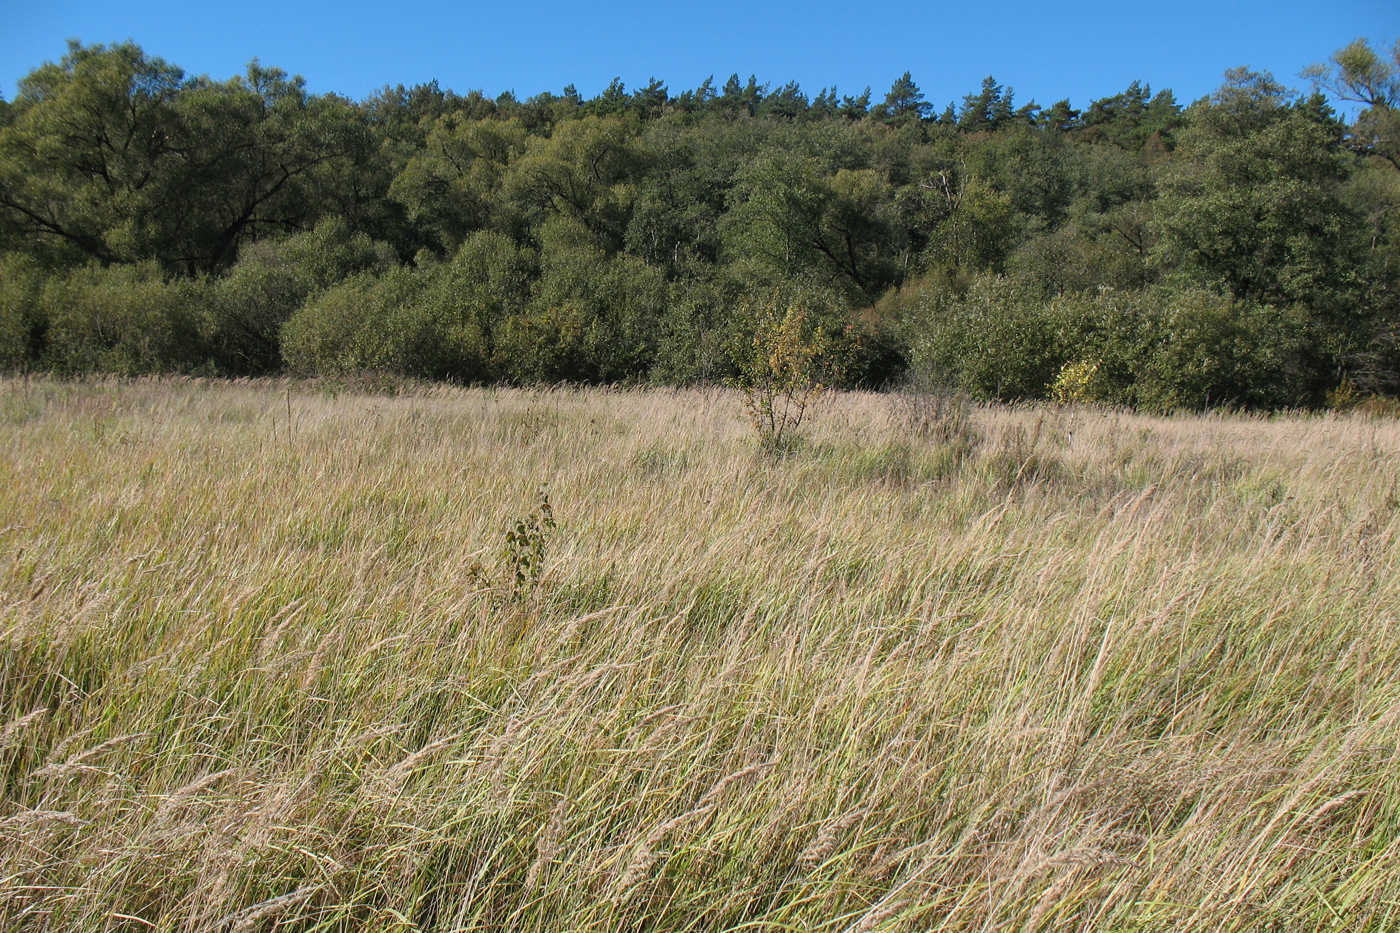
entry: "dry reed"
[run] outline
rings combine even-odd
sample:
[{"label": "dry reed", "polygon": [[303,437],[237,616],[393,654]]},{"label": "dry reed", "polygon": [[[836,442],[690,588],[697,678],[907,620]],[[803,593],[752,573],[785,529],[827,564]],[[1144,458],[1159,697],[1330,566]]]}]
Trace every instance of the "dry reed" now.
[{"label": "dry reed", "polygon": [[[878,395],[831,395],[782,459],[759,454],[736,396],[720,390],[471,390],[417,384],[393,396],[325,392],[309,383],[166,380],[0,383],[0,926],[7,929],[552,930],[1390,930],[1400,921],[1400,424],[1356,415],[1152,417],[1040,408],[968,408],[958,444],[901,430]],[[529,591],[507,600],[506,533],[533,510],[544,482],[557,520]]]}]

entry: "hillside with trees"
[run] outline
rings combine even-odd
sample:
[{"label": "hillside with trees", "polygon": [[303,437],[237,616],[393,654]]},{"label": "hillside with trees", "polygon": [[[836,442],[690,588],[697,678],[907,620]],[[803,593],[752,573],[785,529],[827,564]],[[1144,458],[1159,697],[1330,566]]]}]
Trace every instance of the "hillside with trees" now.
[{"label": "hillside with trees", "polygon": [[[630,90],[618,79],[590,100],[571,87],[522,99],[420,85],[387,87],[363,101],[309,92],[303,80],[257,63],[228,81],[190,75],[134,45],[71,45],[61,60],[32,71],[0,107],[0,369],[68,373],[329,374],[376,371],[467,383],[696,383],[734,377],[763,308],[801,306],[828,333],[847,385],[886,386],[918,373],[992,399],[1064,398],[1159,410],[1225,405],[1273,408],[1400,391],[1400,47],[1379,51],[1359,39],[1307,73],[1309,92],[1292,91],[1267,73],[1233,69],[1215,93],[1189,104],[1142,82],[1077,109],[1064,99],[1044,106],[993,79],[941,109],[905,71],[884,94],[772,84],[737,74],[674,93],[661,79]],[[1333,103],[1351,102],[1356,117],[1340,119]]]}]

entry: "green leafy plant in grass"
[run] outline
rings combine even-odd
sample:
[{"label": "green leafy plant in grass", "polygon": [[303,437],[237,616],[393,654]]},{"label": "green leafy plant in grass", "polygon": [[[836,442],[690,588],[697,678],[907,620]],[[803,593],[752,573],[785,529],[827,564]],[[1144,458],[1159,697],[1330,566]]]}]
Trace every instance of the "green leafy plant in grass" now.
[{"label": "green leafy plant in grass", "polygon": [[546,486],[540,485],[538,492],[538,501],[534,510],[529,514],[516,520],[505,536],[504,559],[511,581],[511,597],[517,601],[535,588],[542,569],[549,539],[557,526]]},{"label": "green leafy plant in grass", "polygon": [[[516,519],[505,532],[500,553],[499,579],[479,561],[472,564],[467,575],[473,582],[496,592],[495,603],[502,605],[508,602],[522,602],[535,590],[542,572],[549,541],[557,527],[546,485],[538,486],[536,506],[529,513]],[[508,594],[502,595],[509,586]]]}]

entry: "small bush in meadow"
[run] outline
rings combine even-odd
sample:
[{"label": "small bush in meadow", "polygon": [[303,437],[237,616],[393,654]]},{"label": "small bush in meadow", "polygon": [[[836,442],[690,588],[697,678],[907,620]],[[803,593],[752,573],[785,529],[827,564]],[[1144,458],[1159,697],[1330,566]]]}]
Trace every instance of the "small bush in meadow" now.
[{"label": "small bush in meadow", "polygon": [[815,323],[804,306],[791,305],[781,311],[771,306],[759,310],[752,340],[752,351],[744,363],[736,383],[743,393],[747,415],[764,451],[780,451],[790,442],[805,419],[812,404],[829,388],[837,370],[833,343]]},{"label": "small bush in meadow", "polygon": [[1063,366],[1050,388],[1050,399],[1061,404],[1083,404],[1102,400],[1100,394],[1101,384],[1098,377],[1100,365],[1097,361],[1079,360]]}]

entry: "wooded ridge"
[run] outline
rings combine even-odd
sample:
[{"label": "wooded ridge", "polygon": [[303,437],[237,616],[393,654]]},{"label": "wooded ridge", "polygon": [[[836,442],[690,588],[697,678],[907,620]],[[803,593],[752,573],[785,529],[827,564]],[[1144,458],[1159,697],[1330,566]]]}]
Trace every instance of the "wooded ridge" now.
[{"label": "wooded ridge", "polygon": [[[939,113],[906,71],[882,98],[730,78],[673,94],[659,79],[630,91],[618,79],[590,100],[571,87],[526,98],[455,93],[434,83],[386,88],[362,101],[308,91],[303,80],[257,63],[225,82],[190,75],[133,45],[71,45],[61,61],[35,69],[0,106],[0,369],[129,373],[177,371],[229,375],[379,371],[466,383],[722,381],[735,375],[763,313],[800,305],[838,348],[843,383],[880,387],[913,375],[944,380],[986,399],[1064,398],[1153,409],[1308,406],[1400,393],[1400,47],[1378,51],[1359,39],[1307,73],[1309,93],[1288,89],[1267,73],[1232,69],[1218,91],[1187,106],[1139,81],[1082,109],[1022,99],[992,78]],[[1353,102],[1355,118],[1340,119],[1333,104]]]}]

